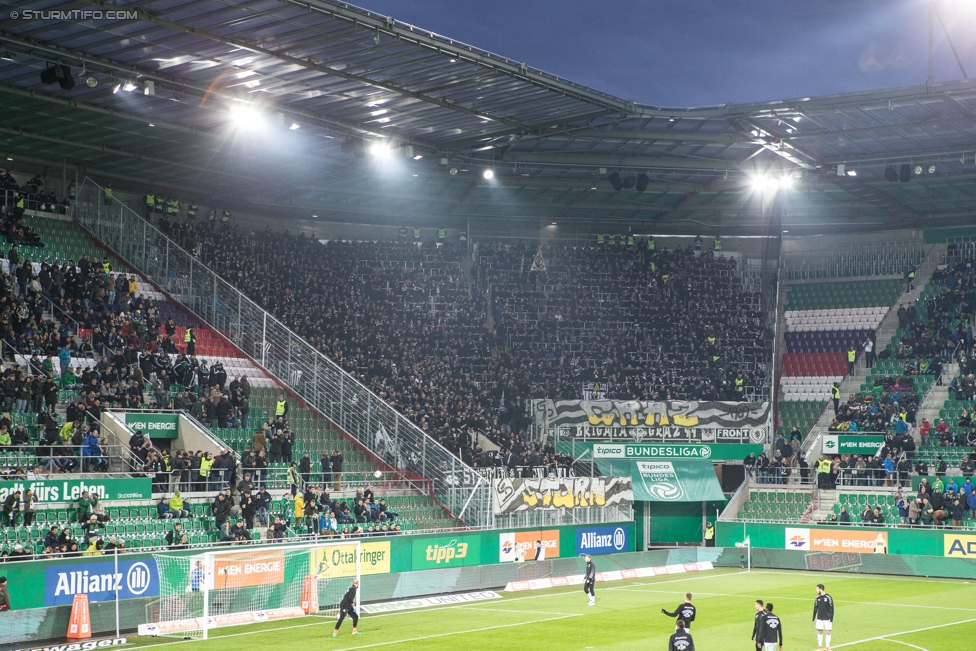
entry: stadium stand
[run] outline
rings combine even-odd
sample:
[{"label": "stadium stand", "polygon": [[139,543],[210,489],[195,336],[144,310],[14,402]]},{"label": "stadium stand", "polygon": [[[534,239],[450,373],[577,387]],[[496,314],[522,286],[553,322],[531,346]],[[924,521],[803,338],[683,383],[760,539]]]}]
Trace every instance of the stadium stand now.
[{"label": "stadium stand", "polygon": [[783,433],[795,426],[806,434],[814,424],[831,394],[831,386],[843,380],[848,371],[847,352],[853,347],[859,355],[867,338],[872,337],[886,314],[902,292],[903,282],[886,279],[796,284],[789,286],[784,314],[786,329],[784,335],[785,351],[782,357],[783,373],[780,380],[778,433]]},{"label": "stadium stand", "polygon": [[[211,393],[199,415],[206,425],[236,425],[209,430],[218,439],[242,453],[254,438],[253,429],[241,430],[241,397],[252,422],[268,433],[268,439],[292,439],[295,459],[309,452],[344,455],[343,482],[348,488],[320,510],[356,505],[345,494],[366,487],[376,466],[363,452],[306,407],[292,404],[285,419],[271,416],[282,389],[217,333],[202,325],[101,248],[71,222],[27,214],[22,220],[40,239],[30,246],[12,244],[3,248],[2,275],[6,289],[4,315],[4,413],[0,420],[0,478],[25,480],[46,475],[109,469],[152,474],[154,492],[163,493],[175,459],[185,459],[183,475],[175,484],[185,490],[195,488],[193,459],[200,459],[202,452],[170,455],[143,438],[133,443],[131,453],[102,446],[91,453],[88,435],[99,430],[100,411],[107,408],[183,408],[189,411],[201,394]],[[98,554],[114,547],[145,548],[179,545],[183,533],[165,539],[173,528],[158,504],[98,507],[94,505],[33,509],[29,522],[17,521],[16,505],[11,502],[0,538],[2,556]],[[356,518],[321,535],[376,535],[456,526],[430,496],[394,493],[383,498],[392,518]],[[181,520],[186,545],[220,542],[220,530],[205,491],[186,501],[191,517]],[[285,530],[268,532],[268,537],[318,535],[317,508],[297,516],[293,501],[272,503],[270,512],[284,517]],[[273,489],[286,486],[287,462],[272,463],[265,481]],[[186,354],[185,333],[190,326],[195,330],[195,356]],[[60,542],[52,548],[43,540],[55,525]],[[248,539],[260,539],[265,530],[246,526]],[[227,465],[239,466],[237,456],[227,452],[217,456],[232,459]],[[221,413],[221,399],[234,398],[234,404]],[[174,381],[160,382],[162,370],[170,371]],[[229,487],[237,486],[236,478],[225,478]],[[103,260],[113,271],[105,274]]]},{"label": "stadium stand", "polygon": [[[530,252],[523,246],[481,248],[471,278],[461,266],[462,254],[456,243],[372,242],[319,242],[268,230],[252,238],[233,225],[187,221],[164,227],[184,246],[199,246],[203,258],[231,281],[466,461],[480,467],[501,465],[506,451],[516,457],[506,462],[514,466],[562,465],[569,461],[552,451],[522,441],[529,417],[518,407],[530,396],[576,394],[587,374],[612,376],[617,396],[634,398],[656,396],[736,399],[735,379],[754,387],[766,381],[760,363],[766,335],[747,298],[736,285],[733,259],[682,252],[649,252],[645,246],[586,247]],[[689,327],[693,320],[680,314],[695,307],[677,299],[673,288],[682,282],[718,307],[700,312],[717,315],[688,340],[675,342],[669,320],[651,326],[646,319],[660,320],[664,308]],[[622,290],[605,269],[656,288],[623,302],[616,299]],[[608,345],[611,332],[631,333],[642,318],[640,348],[626,350]],[[646,369],[690,354],[687,367],[667,374],[637,373],[637,361]],[[470,431],[484,433],[501,448],[502,455],[472,447]],[[720,327],[730,321],[740,324],[734,337]],[[537,252],[547,272],[530,271]],[[490,284],[493,298],[491,317],[483,294]],[[589,296],[577,303],[577,284],[588,288]],[[655,377],[669,380],[668,388],[653,383]],[[603,319],[599,334],[595,330],[595,318]],[[663,305],[645,313],[658,300]]]},{"label": "stadium stand", "polygon": [[749,494],[749,500],[743,503],[742,508],[737,516],[739,520],[758,521],[798,522],[811,511],[812,494],[808,492],[781,490],[752,490]]}]

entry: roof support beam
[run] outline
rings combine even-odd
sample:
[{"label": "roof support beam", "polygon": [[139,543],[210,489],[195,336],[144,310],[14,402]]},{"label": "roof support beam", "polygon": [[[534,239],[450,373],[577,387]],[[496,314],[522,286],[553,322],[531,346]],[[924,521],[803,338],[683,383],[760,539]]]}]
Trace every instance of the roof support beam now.
[{"label": "roof support beam", "polygon": [[348,21],[405,42],[412,43],[444,54],[460,61],[465,61],[494,70],[507,76],[528,82],[538,87],[557,94],[594,104],[606,109],[626,114],[641,115],[641,110],[637,105],[528,67],[524,64],[477,49],[394,20],[390,17],[380,16],[345,5],[326,3],[313,0],[279,0],[283,3]]},{"label": "roof support beam", "polygon": [[734,162],[721,160],[639,156],[592,155],[584,153],[508,152],[503,157],[502,161],[516,163],[532,163],[586,167],[600,167],[672,169],[730,172],[736,168]]},{"label": "roof support beam", "polygon": [[[200,100],[206,96],[230,102],[239,100],[235,95],[216,88],[210,89],[171,79],[161,74],[136,67],[117,63],[98,57],[78,53],[58,47],[33,41],[0,32],[0,42],[14,45],[16,50],[43,60],[55,60],[85,64],[90,71],[97,71],[118,79],[140,78],[155,81],[157,94],[164,89]],[[359,137],[366,136],[387,139],[391,134],[374,131],[361,124],[337,118],[314,115],[285,106],[272,105],[271,110],[281,112],[294,121]],[[398,142],[414,145],[430,151],[439,151],[439,145],[416,138],[397,138]],[[202,104],[204,108],[213,109],[214,102],[202,103],[192,102],[196,109]]]},{"label": "roof support beam", "polygon": [[[386,90],[445,108],[474,116],[499,122],[520,129],[530,129],[529,125],[514,119],[468,108],[444,98],[437,98],[418,91],[412,91],[401,85],[386,81],[378,81],[365,76],[352,73],[318,62],[289,55],[254,44],[244,39],[227,37],[202,29],[185,26],[179,23],[163,19],[143,9],[138,9],[140,18],[147,21],[174,31],[192,35],[232,46],[275,59],[279,61],[307,69]],[[92,4],[108,8],[116,6],[104,0],[93,0]]]},{"label": "roof support beam", "polygon": [[[811,152],[806,151],[792,143],[786,142],[777,134],[773,133],[763,125],[752,118],[745,117],[730,120],[731,125],[741,133],[751,136],[754,142],[759,145],[799,167],[810,170],[822,167],[823,161]],[[752,135],[752,130],[756,130],[760,134],[758,137]]]},{"label": "roof support beam", "polygon": [[8,134],[75,148],[88,150],[110,155],[123,157],[150,163],[160,164],[189,170],[210,175],[221,176],[246,181],[250,183],[265,183],[268,179],[197,166],[173,160],[139,154],[117,149],[102,145],[92,145],[81,142],[73,141],[18,129],[0,127],[0,133]]}]

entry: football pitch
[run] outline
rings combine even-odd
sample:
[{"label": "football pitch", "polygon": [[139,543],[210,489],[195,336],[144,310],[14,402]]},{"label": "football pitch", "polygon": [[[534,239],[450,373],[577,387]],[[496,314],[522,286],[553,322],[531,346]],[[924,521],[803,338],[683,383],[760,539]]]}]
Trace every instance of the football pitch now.
[{"label": "football pitch", "polygon": [[360,636],[351,636],[350,620],[346,620],[338,638],[332,638],[334,619],[320,616],[212,631],[209,641],[174,641],[170,638],[129,638],[138,646],[185,646],[203,651],[238,651],[257,647],[286,651],[343,651],[392,648],[423,651],[508,650],[666,649],[675,621],[661,614],[662,607],[672,612],[689,591],[699,612],[692,631],[697,651],[755,649],[750,639],[753,624],[755,599],[770,600],[783,623],[785,651],[814,651],[818,645],[811,617],[816,583],[823,583],[836,602],[832,648],[853,651],[885,651],[915,649],[925,651],[962,651],[976,648],[976,582],[952,580],[791,571],[721,569],[685,577],[661,577],[597,584],[596,606],[589,607],[580,587],[507,594],[500,599],[433,608],[366,615],[360,620]]}]

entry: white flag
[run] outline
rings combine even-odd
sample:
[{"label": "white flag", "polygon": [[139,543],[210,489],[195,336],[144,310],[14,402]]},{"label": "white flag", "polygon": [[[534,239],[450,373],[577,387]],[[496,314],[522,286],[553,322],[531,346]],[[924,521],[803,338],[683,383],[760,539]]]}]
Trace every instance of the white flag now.
[{"label": "white flag", "polygon": [[537,253],[534,258],[531,266],[530,271],[538,271],[545,272],[546,270],[547,264],[540,250]]}]

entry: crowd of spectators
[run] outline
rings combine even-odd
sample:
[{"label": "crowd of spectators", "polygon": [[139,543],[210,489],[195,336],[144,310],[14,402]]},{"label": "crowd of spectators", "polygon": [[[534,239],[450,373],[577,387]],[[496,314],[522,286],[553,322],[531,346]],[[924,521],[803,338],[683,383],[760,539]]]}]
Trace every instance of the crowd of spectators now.
[{"label": "crowd of spectators", "polygon": [[893,391],[886,391],[878,395],[867,393],[859,393],[850,395],[847,401],[840,403],[834,417],[828,427],[830,432],[884,432],[888,430],[900,430],[899,434],[904,432],[906,425],[915,425],[919,406],[918,396],[913,392]]},{"label": "crowd of spectators", "polygon": [[[736,280],[734,259],[686,250],[649,252],[646,247],[543,249],[547,272],[529,271],[534,253],[523,246],[482,246],[470,271],[456,242],[320,242],[312,238],[269,230],[251,235],[226,222],[189,220],[166,223],[168,234],[260,304],[468,463],[486,468],[530,463],[561,466],[570,460],[550,450],[531,450],[524,440],[531,416],[523,409],[528,398],[580,396],[580,383],[589,379],[609,380],[613,396],[637,399],[740,399],[744,387],[764,384],[758,361],[767,353],[768,333]],[[495,445],[478,447],[475,434],[485,434]]]},{"label": "crowd of spectators", "polygon": [[[4,236],[7,242],[40,247],[44,246],[36,232],[28,226],[23,216],[26,209],[31,209],[64,214],[70,204],[69,197],[59,202],[53,191],[45,193],[42,189],[43,182],[38,174],[33,177],[22,186],[18,185],[14,177],[4,170],[0,170],[0,205],[3,209],[0,225],[0,235]],[[72,197],[74,185],[72,183],[71,189]]]},{"label": "crowd of spectators", "polygon": [[[581,381],[598,380],[606,383],[609,398],[649,400],[742,400],[745,386],[762,387],[766,381],[759,367],[769,353],[769,337],[760,311],[754,307],[737,279],[735,258],[687,248],[650,250],[645,246],[546,246],[537,253],[521,244],[510,246],[486,244],[479,249],[479,261],[491,290],[495,328],[500,340],[509,345],[516,370],[524,374],[533,397],[578,399]],[[544,260],[545,271],[531,271],[533,260]]]}]

